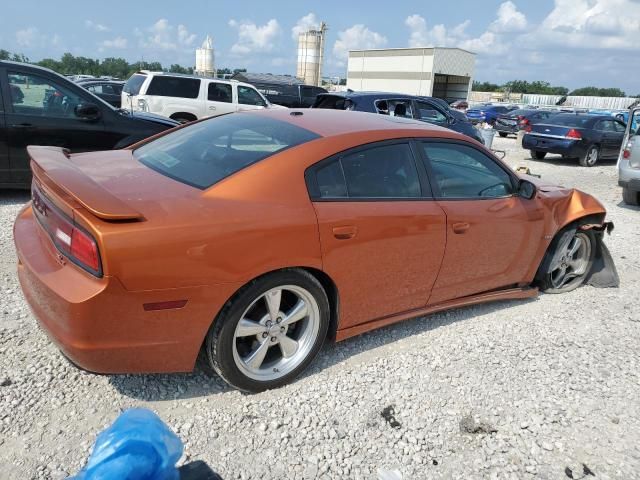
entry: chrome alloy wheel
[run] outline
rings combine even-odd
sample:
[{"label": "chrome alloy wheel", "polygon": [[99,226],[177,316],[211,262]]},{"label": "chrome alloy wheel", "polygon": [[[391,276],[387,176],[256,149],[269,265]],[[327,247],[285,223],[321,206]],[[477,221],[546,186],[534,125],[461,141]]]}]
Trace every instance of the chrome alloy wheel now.
[{"label": "chrome alloy wheel", "polygon": [[588,165],[592,166],[596,164],[598,159],[599,153],[598,149],[596,147],[592,147],[589,151],[587,155],[587,160],[586,160]]},{"label": "chrome alloy wheel", "polygon": [[568,240],[562,250],[562,254],[551,270],[551,283],[554,288],[559,289],[568,287],[575,283],[582,281],[582,277],[586,274],[590,263],[592,245],[589,237],[584,232],[576,232],[576,234]]},{"label": "chrome alloy wheel", "polygon": [[312,294],[302,287],[291,285],[283,285],[269,290],[254,300],[242,315],[235,330],[233,341],[233,357],[236,365],[243,374],[252,379],[260,381],[272,381],[284,376],[299,366],[307,357],[315,344],[320,328],[320,313],[318,305]]}]

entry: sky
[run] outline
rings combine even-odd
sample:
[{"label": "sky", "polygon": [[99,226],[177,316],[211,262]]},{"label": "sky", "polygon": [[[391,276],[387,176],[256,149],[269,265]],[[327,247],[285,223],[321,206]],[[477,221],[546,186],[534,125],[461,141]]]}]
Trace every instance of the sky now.
[{"label": "sky", "polygon": [[213,37],[217,67],[246,68],[251,72],[295,74],[297,32],[325,21],[328,25],[323,75],[346,77],[348,50],[353,49],[420,46],[443,46],[464,48],[477,54],[475,79],[500,84],[512,79],[541,80],[570,88],[585,86],[619,87],[631,94],[640,94],[640,0],[449,0],[344,1],[334,0],[285,2],[278,0],[184,0],[180,1],[114,0],[99,3],[73,0],[43,1],[32,2],[9,1],[3,5],[0,20],[0,48],[23,54],[35,61],[48,57],[57,59],[65,52],[94,58],[123,57],[132,62],[139,60],[159,61],[166,66],[175,63],[192,67],[195,62],[195,48],[203,42],[207,34]]}]

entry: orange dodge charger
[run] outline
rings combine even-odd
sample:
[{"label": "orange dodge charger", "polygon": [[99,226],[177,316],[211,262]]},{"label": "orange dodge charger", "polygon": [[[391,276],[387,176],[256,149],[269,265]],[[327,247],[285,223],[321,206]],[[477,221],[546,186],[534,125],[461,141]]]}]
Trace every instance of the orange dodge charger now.
[{"label": "orange dodge charger", "polygon": [[496,300],[532,297],[539,291],[566,292],[615,269],[601,237],[610,227],[603,206],[592,197],[576,190],[543,185],[536,179],[517,175],[480,144],[449,130],[406,119],[364,113],[321,110],[268,110],[231,114],[188,124],[123,150],[75,154],[56,147],[28,147],[33,174],[32,201],[19,213],[14,228],[22,290],[40,324],[69,359],[86,370],[104,373],[179,372],[192,370],[201,348],[213,368],[230,384],[244,391],[260,391],[289,383],[313,360],[327,337],[340,340],[401,320],[451,308]]}]

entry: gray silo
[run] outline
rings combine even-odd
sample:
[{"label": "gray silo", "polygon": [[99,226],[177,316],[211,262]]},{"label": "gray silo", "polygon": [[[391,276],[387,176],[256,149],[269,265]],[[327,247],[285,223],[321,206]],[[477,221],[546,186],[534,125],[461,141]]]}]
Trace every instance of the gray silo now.
[{"label": "gray silo", "polygon": [[299,34],[298,41],[298,56],[296,77],[304,81],[305,84],[312,85],[321,86],[322,80],[322,67],[324,56],[325,33],[327,29],[326,23],[322,22],[317,30],[313,29],[307,31]]}]

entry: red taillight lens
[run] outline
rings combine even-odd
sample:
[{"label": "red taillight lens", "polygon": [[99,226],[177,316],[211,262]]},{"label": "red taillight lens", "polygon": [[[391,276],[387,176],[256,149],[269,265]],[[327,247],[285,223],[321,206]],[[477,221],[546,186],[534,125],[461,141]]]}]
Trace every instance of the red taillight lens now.
[{"label": "red taillight lens", "polygon": [[532,130],[532,127],[530,125],[526,125],[524,129],[524,131],[529,132],[533,131]]},{"label": "red taillight lens", "polygon": [[574,129],[570,129],[565,136],[566,138],[573,139],[581,139],[582,137],[581,133],[578,130]]},{"label": "red taillight lens", "polygon": [[531,122],[527,119],[523,117],[521,117],[519,123],[519,124],[523,126],[531,124],[529,123]]},{"label": "red taillight lens", "polygon": [[71,239],[71,255],[77,260],[84,265],[95,271],[99,271],[99,265],[98,250],[95,241],[86,234],[77,228],[73,228]]}]

